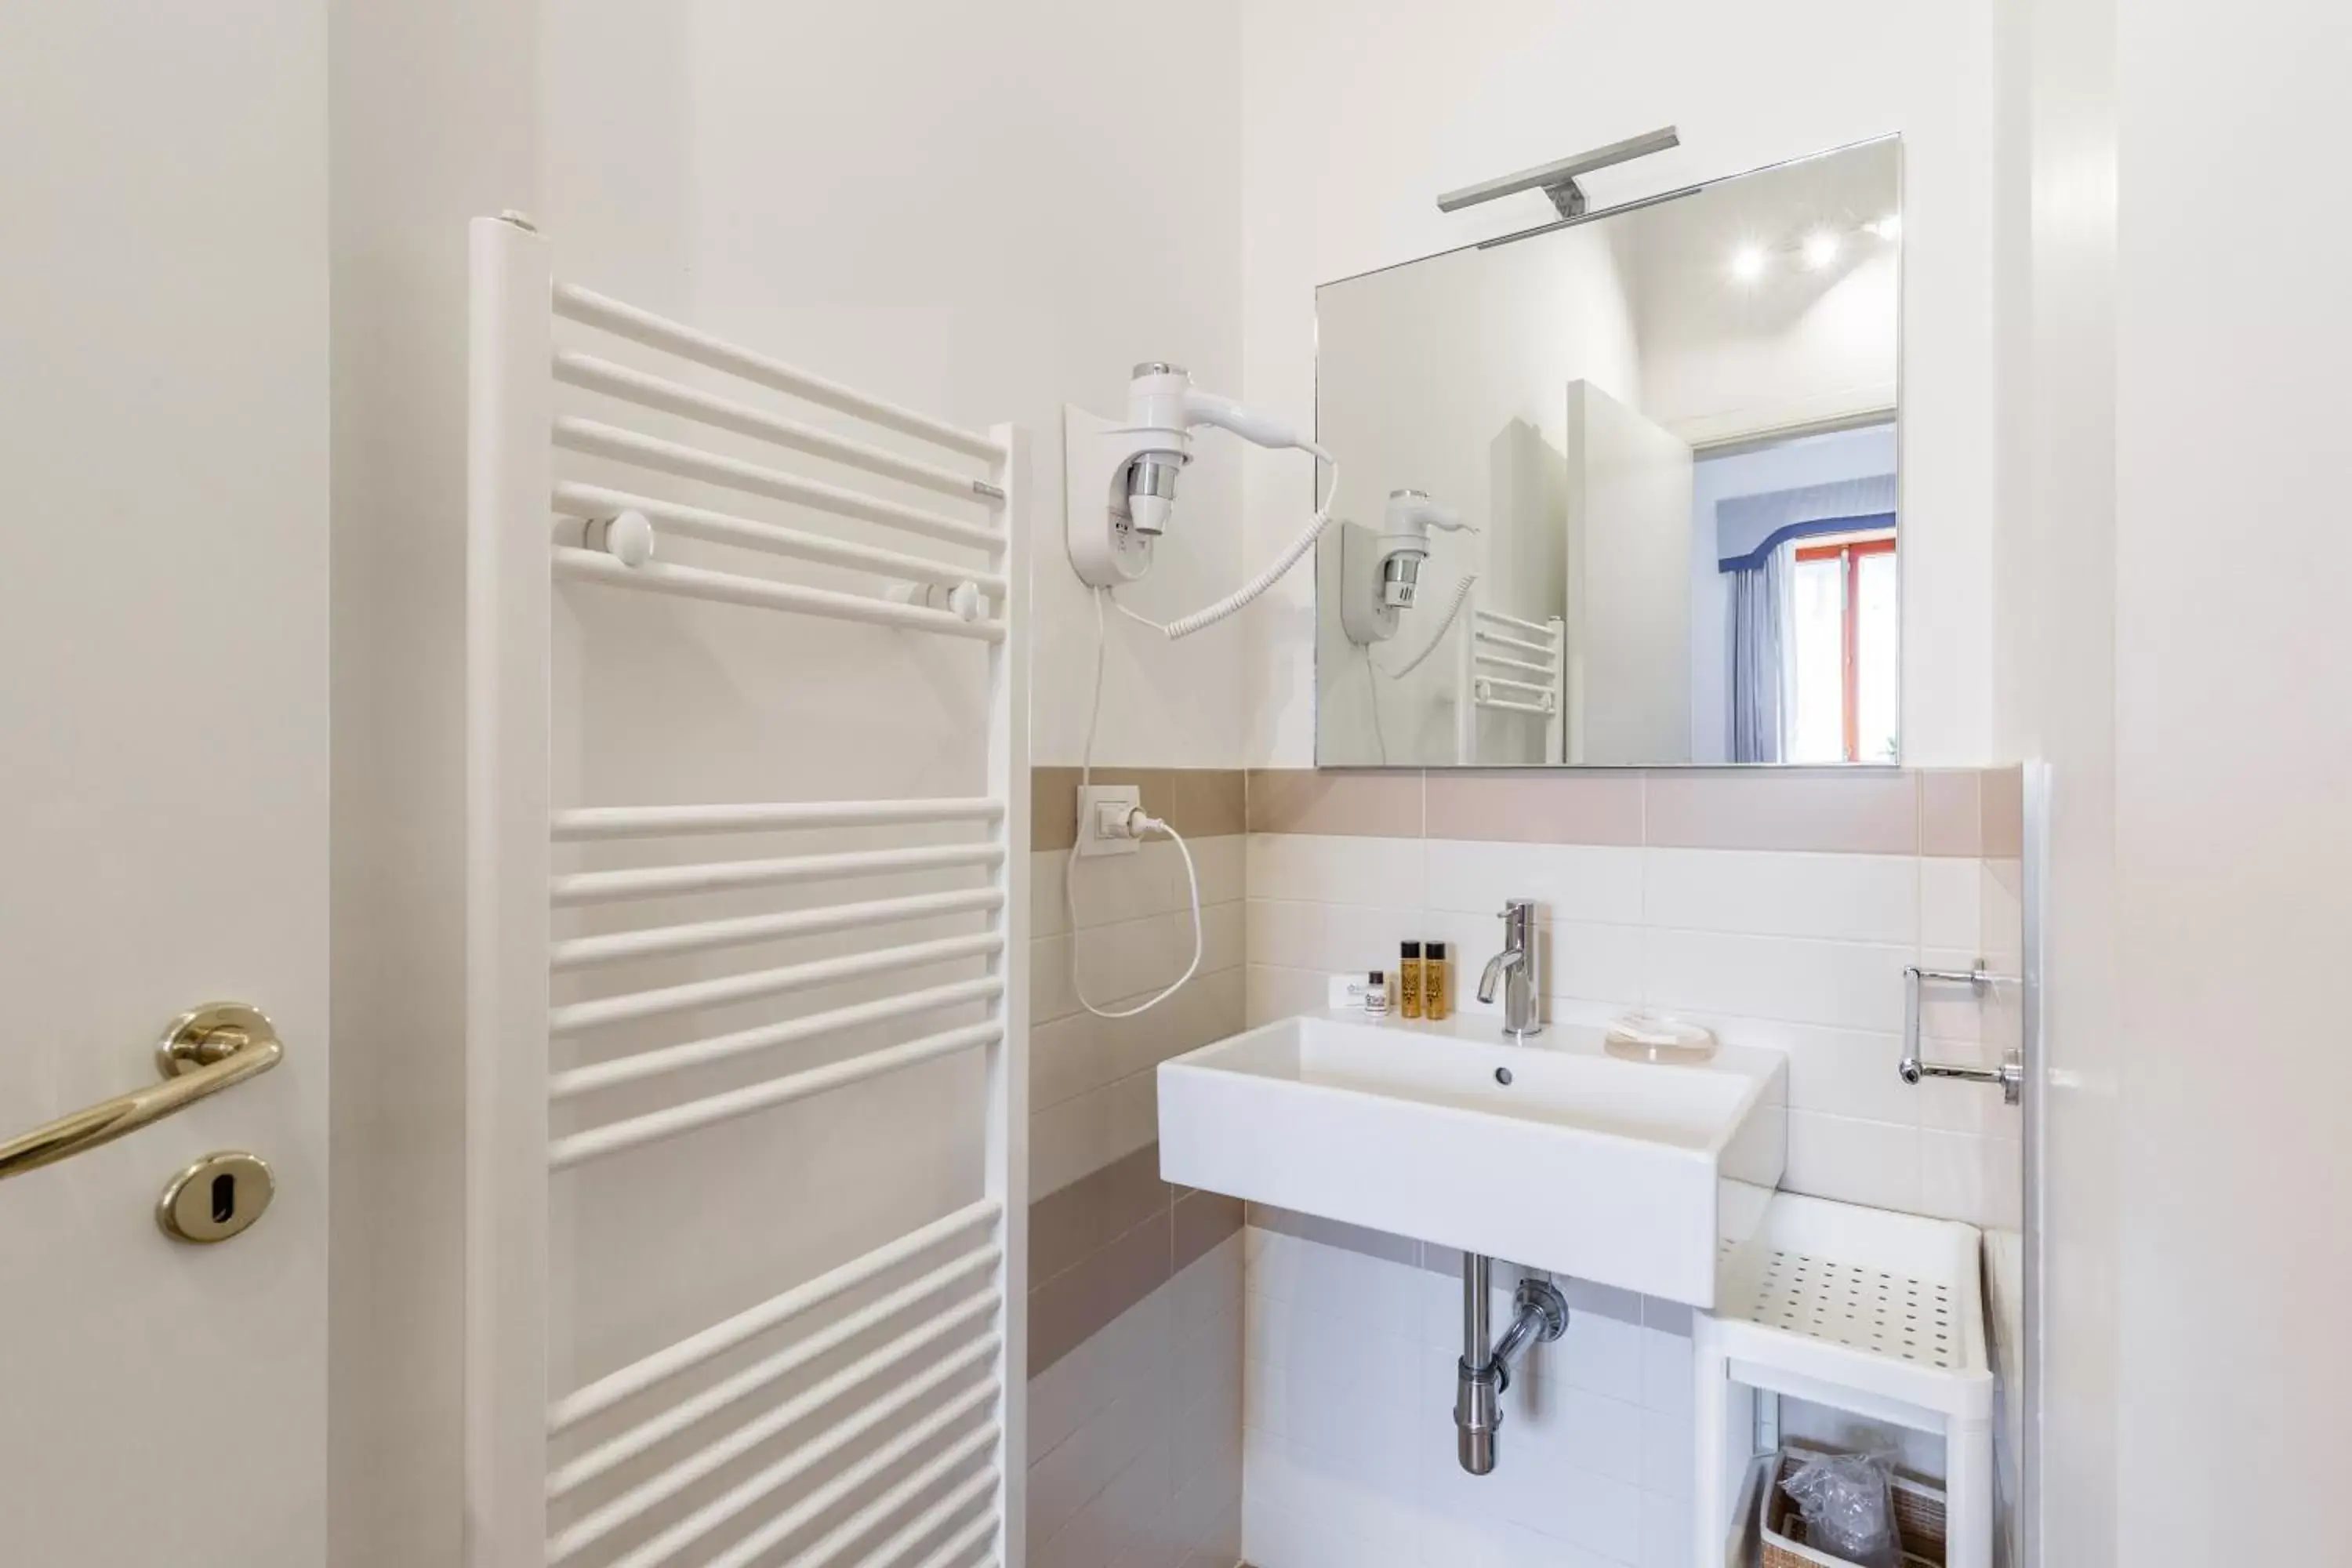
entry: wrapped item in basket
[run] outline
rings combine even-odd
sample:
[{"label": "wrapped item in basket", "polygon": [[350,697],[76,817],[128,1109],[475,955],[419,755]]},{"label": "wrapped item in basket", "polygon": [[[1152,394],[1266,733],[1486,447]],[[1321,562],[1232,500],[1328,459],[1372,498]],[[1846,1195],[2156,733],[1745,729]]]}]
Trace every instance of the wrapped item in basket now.
[{"label": "wrapped item in basket", "polygon": [[[1780,1484],[1798,1478],[1807,1467],[1829,1459],[1852,1458],[1793,1444],[1783,1449],[1758,1500],[1761,1568],[1860,1568],[1871,1560],[1841,1554],[1813,1534],[1795,1498]],[[1942,1568],[1946,1562],[1946,1513],[1944,1491],[1931,1484],[1892,1471],[1885,1472],[1891,1521],[1899,1542],[1899,1568]]]}]

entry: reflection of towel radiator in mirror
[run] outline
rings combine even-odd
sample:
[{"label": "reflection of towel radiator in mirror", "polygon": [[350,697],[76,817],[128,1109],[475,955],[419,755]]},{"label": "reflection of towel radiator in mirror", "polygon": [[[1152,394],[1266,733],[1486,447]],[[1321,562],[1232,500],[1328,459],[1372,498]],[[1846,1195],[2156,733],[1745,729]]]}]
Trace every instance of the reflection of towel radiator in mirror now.
[{"label": "reflection of towel radiator in mirror", "polygon": [[1565,761],[1564,621],[1559,616],[1539,624],[1474,605],[1467,634],[1459,640],[1456,707],[1456,764],[1475,765],[1481,762],[1478,744],[1480,712],[1521,716],[1519,721],[1543,720],[1542,762],[1557,763]]},{"label": "reflection of towel radiator in mirror", "polygon": [[[1015,427],[965,432],[554,279],[548,241],[512,217],[473,224],[468,501],[467,1560],[472,1568],[766,1563],[925,1565],[1023,1562],[1026,909],[1025,608],[1016,575],[1024,443]],[[971,699],[973,791],[940,798],[558,805],[551,759],[585,727],[553,716],[556,579],[621,596],[579,606],[585,646],[648,623],[640,598],[708,602],[938,637],[930,706]],[[901,584],[894,596],[656,560],[656,534],[788,558]],[[834,1171],[832,1186],[730,1184],[737,1157],[786,1168],[870,1147],[877,1178]],[[751,692],[845,681],[866,645],[818,667],[721,665],[724,684]],[[664,1272],[593,1245],[634,1221],[695,1267]],[[824,853],[690,855],[689,844],[815,833]],[[894,1204],[893,1172],[952,1165],[941,1195],[907,1186],[908,1217],[868,1226],[864,1213]],[[770,394],[850,418],[890,448],[798,422]],[[851,983],[856,999],[780,1015],[772,999]],[[626,1324],[590,1354],[574,1342],[588,1307]],[[551,1230],[588,1280],[563,1292],[552,1278]],[[911,1146],[918,1114],[954,1125],[943,1151]],[[919,555],[844,536],[874,529],[925,538]],[[616,412],[591,419],[557,411],[559,384]],[[635,1213],[589,1209],[590,1194],[660,1196]],[[787,471],[812,458],[861,478],[837,485]],[[783,962],[735,956],[814,937],[824,944]],[[803,527],[742,515],[780,501]],[[744,1007],[720,1031],[696,1021],[705,1009]],[[657,899],[660,914],[624,920],[614,907]],[[716,1225],[734,1239],[707,1247],[692,1233]],[[613,1300],[637,1275],[650,1303]],[[558,348],[559,319],[591,349]]]}]

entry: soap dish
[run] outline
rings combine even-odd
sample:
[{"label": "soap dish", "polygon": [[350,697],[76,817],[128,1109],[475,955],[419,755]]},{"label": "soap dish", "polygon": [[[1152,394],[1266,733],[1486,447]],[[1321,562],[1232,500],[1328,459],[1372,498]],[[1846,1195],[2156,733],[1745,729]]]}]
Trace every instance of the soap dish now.
[{"label": "soap dish", "polygon": [[1717,1051],[1717,1037],[1707,1028],[1667,1016],[1638,1012],[1620,1016],[1610,1024],[1603,1037],[1607,1054],[1625,1059],[1657,1063],[1695,1064],[1710,1060]]}]

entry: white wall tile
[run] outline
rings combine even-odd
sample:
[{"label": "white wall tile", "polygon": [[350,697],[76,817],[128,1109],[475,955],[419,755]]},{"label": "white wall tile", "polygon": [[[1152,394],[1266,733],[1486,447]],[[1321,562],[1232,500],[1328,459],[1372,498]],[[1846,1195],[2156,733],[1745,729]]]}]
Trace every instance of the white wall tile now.
[{"label": "white wall tile", "polygon": [[1088,1504],[1156,1444],[1162,1468],[1160,1493],[1163,1507],[1168,1498],[1166,1447],[1170,1425],[1169,1390],[1161,1380],[1137,1383],[1030,1468],[1028,1492],[1030,1528],[1035,1540],[1045,1542],[1075,1522]]},{"label": "white wall tile", "polygon": [[1695,1398],[1692,1338],[1688,1332],[1677,1333],[1658,1327],[1644,1325],[1642,1341],[1643,1406],[1650,1410],[1690,1413]]},{"label": "white wall tile", "polygon": [[1328,1000],[1328,981],[1324,972],[1275,967],[1252,963],[1246,970],[1244,1017],[1249,1027],[1283,1018],[1322,1011]]},{"label": "white wall tile", "polygon": [[1643,1331],[1638,1324],[1595,1313],[1573,1315],[1568,1329],[1559,1340],[1540,1347],[1535,1353],[1542,1365],[1539,1375],[1624,1404],[1640,1405],[1643,1395]]},{"label": "white wall tile", "polygon": [[1653,927],[1916,945],[1919,923],[1920,861],[1912,857],[1650,847],[1643,852],[1644,887],[1643,921]]},{"label": "white wall tile", "polygon": [[1691,1506],[1681,1499],[1647,1491],[1642,1498],[1639,1568],[1685,1568],[1693,1560],[1692,1529],[1693,1520]]},{"label": "white wall tile", "polygon": [[1029,1440],[1032,1463],[1043,1458],[1115,1401],[1146,1384],[1166,1384],[1171,1295],[1164,1289],[1152,1293],[1029,1382]]},{"label": "white wall tile", "polygon": [[1426,841],[1427,903],[1430,909],[1492,916],[1513,898],[1534,898],[1548,920],[1634,924],[1642,920],[1643,851],[1630,847],[1433,839]]},{"label": "white wall tile", "polygon": [[[1919,1204],[1921,1212],[1984,1227],[2019,1228],[2022,1223],[2022,1144],[2011,1139],[1930,1131],[1920,1133],[1921,1187]],[[1997,1092],[1979,1089],[1997,1100]]]},{"label": "white wall tile", "polygon": [[1173,1419],[1173,1483],[1180,1490],[1190,1486],[1206,1470],[1226,1462],[1238,1474],[1244,1413],[1243,1310],[1238,1302],[1217,1320],[1178,1346],[1172,1362]]},{"label": "white wall tile", "polygon": [[1694,1423],[1687,1410],[1663,1411],[1646,1410],[1642,1413],[1643,1424],[1641,1472],[1640,1480],[1644,1490],[1680,1500],[1689,1499],[1695,1459]]},{"label": "white wall tile", "polygon": [[1877,1033],[1691,1010],[1685,1015],[1714,1030],[1723,1042],[1776,1050],[1789,1058],[1788,1090],[1790,1109],[1908,1125],[1918,1115],[1920,1089],[1903,1084],[1896,1071],[1903,1050],[1900,1032]]},{"label": "white wall tile", "polygon": [[1789,1115],[1789,1142],[1783,1189],[1827,1199],[1917,1213],[1920,1202],[1919,1134],[1915,1128],[1791,1110]]},{"label": "white wall tile", "polygon": [[1045,1568],[1231,1568],[1239,1554],[1242,1468],[1240,1286],[1243,1251],[1239,1236],[1227,1239],[1030,1382],[1032,1563]]},{"label": "white wall tile", "polygon": [[1865,1030],[1898,1031],[1903,1020],[1903,968],[1913,960],[1909,949],[1873,944],[1653,929],[1646,934],[1644,1001],[1676,1011],[1711,1012]]},{"label": "white wall tile", "polygon": [[1928,948],[1980,950],[1984,913],[1983,886],[1986,877],[1980,859],[1932,858],[1920,859],[1920,944]]},{"label": "white wall tile", "polygon": [[1236,1232],[1176,1274],[1169,1288],[1171,1331],[1181,1339],[1192,1336],[1240,1309],[1244,1286],[1244,1232]]},{"label": "white wall tile", "polygon": [[[1246,897],[1246,836],[1232,834],[1188,840],[1200,881],[1201,897],[1204,903],[1237,903]],[[1180,860],[1174,870],[1173,894],[1180,905],[1185,894]],[[1145,847],[1174,854],[1174,847],[1154,840]]]},{"label": "white wall tile", "polygon": [[1223,1514],[1204,1518],[1202,1510],[1207,1500],[1197,1486],[1178,1495],[1177,1521],[1180,1531],[1190,1530],[1193,1535],[1177,1568],[1232,1568],[1243,1559],[1243,1504],[1241,1471],[1236,1468],[1230,1484],[1231,1500]]},{"label": "white wall tile", "polygon": [[1287,900],[1251,900],[1247,905],[1246,955],[1250,963],[1326,973],[1361,972],[1375,968],[1392,970],[1399,959],[1399,941],[1419,934],[1420,919],[1416,911]]},{"label": "white wall tile", "polygon": [[1425,904],[1424,845],[1423,840],[1299,835],[1250,835],[1247,847],[1246,878],[1249,897],[1413,910]]}]

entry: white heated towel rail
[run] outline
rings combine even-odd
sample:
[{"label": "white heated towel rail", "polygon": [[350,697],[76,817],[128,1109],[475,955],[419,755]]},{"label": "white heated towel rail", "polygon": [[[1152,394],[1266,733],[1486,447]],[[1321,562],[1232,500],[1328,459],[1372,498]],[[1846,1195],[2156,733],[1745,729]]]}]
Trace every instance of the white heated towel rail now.
[{"label": "white heated towel rail", "polygon": [[[761,1563],[1011,1568],[1022,1562],[1025,1303],[1026,633],[1019,577],[1026,442],[1015,426],[964,431],[554,279],[549,242],[511,216],[472,225],[468,510],[468,917],[467,1561],[470,1568]],[[988,661],[986,793],[956,797],[636,805],[556,804],[551,777],[552,602],[557,581],[934,635]],[[574,1169],[960,1054],[983,1055],[985,1180],[975,1199],[579,1387],[551,1388],[550,1194]],[[825,956],[557,1004],[552,981],[603,968],[845,932]],[[917,585],[891,597],[681,564],[660,558],[666,537],[705,541]],[[715,1034],[697,1034],[690,1015],[863,978],[886,994]],[[557,873],[551,847],[629,840],[719,844],[690,864]],[[560,937],[554,910],[731,894],[725,918],[610,922]],[[556,410],[559,384],[650,415],[659,428],[724,431],[726,451]],[[855,829],[858,848],[725,858],[734,836]],[[558,1065],[571,1038],[621,1024],[680,1032],[648,1049]],[[728,496],[768,504],[923,542],[906,550],[730,510]],[[890,1044],[744,1081],[744,1068],[852,1032]],[[809,458],[937,499],[895,500],[793,471]],[[806,424],[770,400],[860,420],[922,458]],[[958,871],[977,886],[878,897],[866,879]],[[742,913],[744,897],[810,885],[839,892],[838,901]],[[951,915],[985,922],[973,933],[909,941],[888,928]],[[576,1121],[594,1095],[626,1086],[628,1113]],[[614,340],[671,374],[614,362]],[[728,1088],[679,1087],[726,1062]],[[972,977],[942,981],[925,968],[950,963]],[[914,842],[866,847],[897,830]],[[942,1027],[942,1010],[980,1020]]]},{"label": "white heated towel rail", "polygon": [[1540,624],[1473,604],[1468,634],[1460,638],[1457,672],[1456,762],[1465,765],[1478,763],[1478,713],[1492,712],[1543,721],[1543,762],[1562,762],[1565,717],[1564,620],[1557,616]]}]

